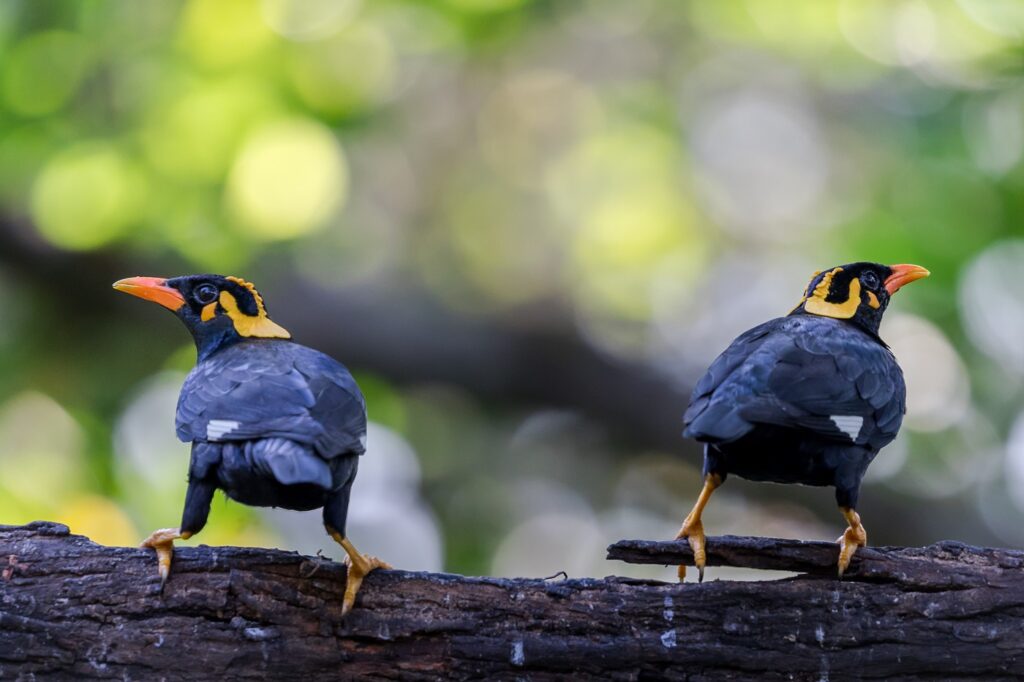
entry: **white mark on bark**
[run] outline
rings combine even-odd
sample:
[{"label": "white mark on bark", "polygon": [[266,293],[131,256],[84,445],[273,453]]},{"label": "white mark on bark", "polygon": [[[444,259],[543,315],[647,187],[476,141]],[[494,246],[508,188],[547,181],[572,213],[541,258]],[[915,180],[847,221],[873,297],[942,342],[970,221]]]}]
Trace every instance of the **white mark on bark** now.
[{"label": "white mark on bark", "polygon": [[524,644],[522,640],[518,640],[513,643],[510,660],[511,664],[515,666],[523,666],[525,663],[525,659]]},{"label": "white mark on bark", "polygon": [[666,621],[671,622],[674,618],[674,603],[671,595],[666,595],[664,599],[664,605],[663,616]]},{"label": "white mark on bark", "polygon": [[[829,664],[827,655],[822,654],[820,658],[819,675],[819,682],[829,682]],[[819,624],[815,626],[815,638],[819,645],[824,647],[825,633],[823,625]]]},{"label": "white mark on bark", "polygon": [[243,628],[243,636],[251,641],[264,641],[277,638],[279,634],[275,629],[271,628],[251,627]]},{"label": "white mark on bark", "polygon": [[660,639],[662,644],[666,648],[673,648],[677,645],[676,634],[676,629],[670,629],[661,635]]}]

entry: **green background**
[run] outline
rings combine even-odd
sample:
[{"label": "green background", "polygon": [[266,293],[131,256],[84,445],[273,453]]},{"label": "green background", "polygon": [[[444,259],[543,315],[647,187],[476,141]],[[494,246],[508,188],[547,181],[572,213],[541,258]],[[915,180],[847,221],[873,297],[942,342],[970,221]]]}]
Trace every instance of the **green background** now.
[{"label": "green background", "polygon": [[[943,539],[1024,547],[1024,317],[1022,4],[984,1],[751,0],[719,2],[468,0],[195,0],[187,2],[8,0],[0,3],[0,522],[58,519],[102,542],[128,545],[179,518],[189,454],[173,435],[174,400],[195,352],[172,316],[108,288],[122,276],[215,272],[243,276],[259,285],[274,320],[349,365],[366,391],[373,428],[353,503],[350,537],[400,567],[526,575],[619,573],[671,577],[672,570],[606,564],[603,546],[622,537],[671,538],[700,488],[700,449],[678,437],[689,389],[714,355],[742,330],[792,308],[813,271],[855,260],[920,263],[934,274],[897,295],[881,331],[906,369],[910,406],[902,435],[874,462],[859,507],[872,543],[919,545]],[[704,517],[707,532],[835,538],[843,528],[830,491],[729,480]],[[251,510],[219,498],[199,542],[272,545],[337,556],[316,515]]]}]

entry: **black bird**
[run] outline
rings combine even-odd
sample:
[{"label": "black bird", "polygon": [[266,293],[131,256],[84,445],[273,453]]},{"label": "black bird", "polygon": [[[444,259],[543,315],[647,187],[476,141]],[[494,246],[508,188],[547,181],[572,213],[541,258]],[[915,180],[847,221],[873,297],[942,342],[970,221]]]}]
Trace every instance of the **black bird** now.
[{"label": "black bird", "polygon": [[[892,295],[905,284],[930,275],[926,269],[915,265],[883,265],[860,261],[815,274],[796,308],[787,316],[768,321],[742,334],[715,360],[697,384],[684,416],[686,436],[705,443],[704,485],[697,502],[680,529],[676,539],[688,538],[702,581],[706,556],[701,514],[713,491],[732,473],[750,480],[835,487],[837,504],[849,525],[839,541],[838,573],[842,576],[857,548],[866,544],[866,533],[856,509],[861,478],[877,453],[897,436],[905,411],[905,386],[902,372],[888,346],[878,336],[880,322]],[[685,576],[685,567],[679,566],[680,580]]]},{"label": "black bird", "polygon": [[215,491],[220,488],[232,499],[247,505],[306,510],[323,507],[323,521],[329,535],[343,547],[348,557],[348,576],[342,612],[350,611],[363,578],[374,569],[390,567],[376,558],[360,554],[345,535],[350,492],[366,442],[366,410],[363,396],[348,369],[327,355],[291,341],[289,332],[269,319],[261,296],[252,284],[240,278],[215,275],[195,275],[167,279],[137,276],[114,283],[116,289],[159,304],[175,312],[191,332],[198,351],[197,364],[185,380],[177,405],[176,430],[180,440],[192,443],[185,504],[180,527],[154,531],[141,545],[156,549],[161,586],[168,578],[175,539],[187,539],[205,527]]}]

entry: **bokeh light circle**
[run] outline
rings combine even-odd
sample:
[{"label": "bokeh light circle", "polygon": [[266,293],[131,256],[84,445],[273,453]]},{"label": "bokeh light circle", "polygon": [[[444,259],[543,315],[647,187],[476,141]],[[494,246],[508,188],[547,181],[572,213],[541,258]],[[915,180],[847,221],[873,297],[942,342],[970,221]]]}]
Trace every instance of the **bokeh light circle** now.
[{"label": "bokeh light circle", "polygon": [[702,104],[692,128],[691,139],[700,194],[709,211],[721,225],[743,238],[792,240],[812,225],[819,233],[823,227],[822,210],[832,168],[831,154],[815,111],[799,97],[759,87],[752,87],[717,96]]},{"label": "bokeh light circle", "polygon": [[86,250],[102,246],[124,234],[138,217],[145,187],[137,167],[125,154],[112,144],[96,142],[79,145],[57,155],[48,161],[36,179],[31,192],[31,212],[40,233],[52,243],[65,249]]},{"label": "bokeh light circle", "polygon": [[386,33],[370,23],[357,22],[329,38],[294,47],[288,65],[288,72],[297,93],[306,104],[320,114],[333,117],[353,116],[370,109],[386,99],[394,91],[398,73],[398,59],[395,49]]},{"label": "bokeh light circle", "polygon": [[445,2],[453,8],[460,11],[485,13],[506,11],[514,9],[524,4],[527,0],[445,0]]},{"label": "bokeh light circle", "polygon": [[272,123],[258,129],[246,141],[229,174],[227,190],[228,207],[240,230],[259,240],[277,240],[294,238],[311,232],[323,226],[348,196],[348,170],[341,147],[329,129],[313,120],[296,118]]},{"label": "bokeh light circle", "polygon": [[975,346],[1001,365],[1019,376],[1024,374],[1024,279],[1021,275],[1021,265],[1024,261],[1024,239],[1014,239],[997,243],[976,256],[963,270],[959,290],[959,304],[964,330]]},{"label": "bokeh light circle", "polygon": [[80,35],[66,31],[48,31],[32,34],[13,47],[2,61],[2,87],[4,99],[11,110],[23,115],[36,116],[54,112],[66,105],[78,88],[88,66],[88,45]]},{"label": "bokeh light circle", "polygon": [[184,7],[180,29],[180,42],[192,60],[213,68],[223,68],[238,65],[258,56],[273,44],[275,36],[272,30],[263,20],[257,0],[192,0]]},{"label": "bokeh light circle", "polygon": [[881,334],[892,349],[903,371],[907,387],[907,411],[904,426],[921,431],[940,431],[951,426],[965,416],[970,405],[970,388],[966,369],[958,354],[941,330],[926,319],[917,316],[890,312],[884,320]]},{"label": "bokeh light circle", "polygon": [[298,41],[314,40],[328,36],[336,32],[348,23],[358,12],[362,4],[362,0],[261,0],[261,11],[264,21],[277,33],[291,40]]},{"label": "bokeh light circle", "polygon": [[[80,425],[64,408],[47,395],[33,391],[27,391],[16,395],[0,405],[0,498],[20,500],[37,514],[47,514],[85,485],[86,463],[83,456],[85,436]],[[6,509],[7,505],[0,502],[0,509]]]},{"label": "bokeh light circle", "polygon": [[1008,493],[1019,511],[1024,512],[1024,413],[1021,413],[1011,427],[1006,446],[1006,457],[1004,463]]}]

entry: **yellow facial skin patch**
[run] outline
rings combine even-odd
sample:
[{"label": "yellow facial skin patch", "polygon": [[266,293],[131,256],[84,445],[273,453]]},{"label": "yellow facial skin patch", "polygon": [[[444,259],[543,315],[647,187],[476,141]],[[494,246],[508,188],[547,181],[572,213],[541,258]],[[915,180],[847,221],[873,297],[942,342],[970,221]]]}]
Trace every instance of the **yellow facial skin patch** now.
[{"label": "yellow facial skin patch", "polygon": [[[800,300],[794,307],[790,312],[790,314],[800,308],[807,300],[808,296],[804,295]],[[812,282],[822,271],[818,270],[813,273],[811,277]]]},{"label": "yellow facial skin patch", "polygon": [[836,303],[826,301],[834,276],[841,272],[843,268],[835,268],[823,277],[821,281],[804,303],[804,310],[809,313],[839,319],[849,319],[854,317],[861,303],[861,285],[859,279],[853,278],[850,283],[848,299],[844,302]]},{"label": "yellow facial skin patch", "polygon": [[[236,299],[230,292],[221,291],[219,301],[220,305],[231,319],[238,334],[244,337],[275,338],[290,339],[291,335],[287,330],[275,323],[267,317],[262,301],[258,294],[254,294],[259,311],[256,316],[247,315],[240,310]],[[234,278],[228,278],[234,281],[239,281]],[[206,308],[202,313],[205,317]]]}]

